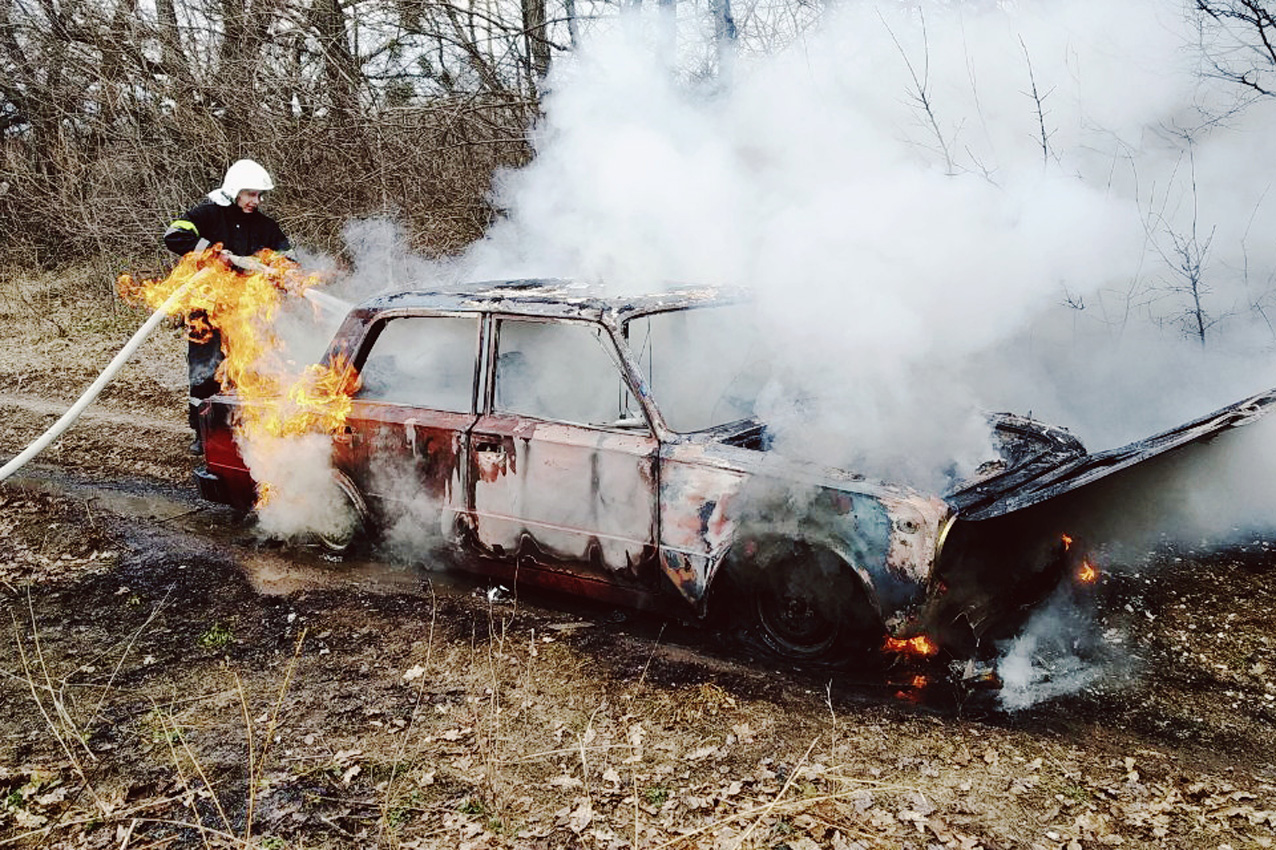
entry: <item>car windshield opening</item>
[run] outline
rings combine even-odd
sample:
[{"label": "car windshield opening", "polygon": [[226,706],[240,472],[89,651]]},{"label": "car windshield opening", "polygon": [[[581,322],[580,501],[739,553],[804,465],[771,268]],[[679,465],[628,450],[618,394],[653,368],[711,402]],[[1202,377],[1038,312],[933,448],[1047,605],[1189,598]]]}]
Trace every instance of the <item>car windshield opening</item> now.
[{"label": "car windshield opening", "polygon": [[737,304],[683,309],[640,316],[627,322],[627,342],[668,428],[681,433],[699,431],[754,417],[758,395],[769,378],[774,357],[758,332],[752,304]]}]

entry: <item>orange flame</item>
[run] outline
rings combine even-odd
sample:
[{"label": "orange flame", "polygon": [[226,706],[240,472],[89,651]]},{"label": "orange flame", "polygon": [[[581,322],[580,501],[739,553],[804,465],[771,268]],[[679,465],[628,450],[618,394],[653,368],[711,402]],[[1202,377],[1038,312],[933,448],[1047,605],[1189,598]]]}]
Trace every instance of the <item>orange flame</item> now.
[{"label": "orange flame", "polygon": [[1081,565],[1076,574],[1076,578],[1080,583],[1087,584],[1095,582],[1099,575],[1099,571],[1088,560],[1084,560]]},{"label": "orange flame", "polygon": [[[204,251],[186,254],[165,279],[136,281],[130,275],[121,275],[116,286],[124,300],[157,308],[182,286],[190,286],[172,310],[186,319],[192,340],[207,339],[218,329],[225,358],[216,375],[224,389],[233,389],[244,404],[233,422],[237,440],[264,436],[283,437],[312,433],[336,433],[344,424],[359,379],[345,360],[308,367],[299,378],[289,378],[296,371],[284,361],[282,346],[271,329],[275,315],[289,294],[300,294],[320,281],[319,276],[304,274],[289,258],[267,249],[257,253],[252,271],[235,270],[221,254],[218,245]],[[260,504],[269,496],[270,482],[259,482]]]},{"label": "orange flame", "polygon": [[1064,550],[1067,551],[1070,549],[1073,542],[1073,538],[1067,534],[1063,534],[1061,539],[1064,547]]},{"label": "orange flame", "polygon": [[929,686],[929,680],[927,676],[920,674],[914,674],[908,681],[900,683],[901,689],[894,693],[894,697],[899,700],[919,705],[925,698],[924,690]]},{"label": "orange flame", "polygon": [[938,653],[938,647],[931,639],[924,635],[919,635],[905,639],[888,637],[883,646],[883,651],[927,657]]}]

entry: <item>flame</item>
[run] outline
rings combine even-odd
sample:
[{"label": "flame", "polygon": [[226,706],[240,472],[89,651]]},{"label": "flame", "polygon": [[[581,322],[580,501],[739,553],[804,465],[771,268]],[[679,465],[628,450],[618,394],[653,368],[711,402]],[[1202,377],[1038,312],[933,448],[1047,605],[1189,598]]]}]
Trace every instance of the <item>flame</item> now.
[{"label": "flame", "polygon": [[924,635],[919,635],[905,639],[888,637],[883,646],[883,651],[926,657],[932,656],[938,652],[938,647],[931,639]]},{"label": "flame", "polygon": [[1083,560],[1076,574],[1076,578],[1080,583],[1087,584],[1095,582],[1099,575],[1098,569],[1091,564],[1088,560]]},{"label": "flame", "polygon": [[[359,387],[359,378],[344,358],[336,358],[330,365],[316,364],[310,366],[285,390],[279,393],[280,385],[275,376],[252,374],[250,380],[234,384],[240,397],[253,403],[243,407],[235,424],[237,433],[249,436],[291,437],[314,433],[335,434],[343,427],[352,405],[352,395]],[[277,394],[268,394],[274,389]]]},{"label": "flame", "polygon": [[1061,539],[1064,547],[1064,550],[1067,551],[1070,549],[1073,542],[1073,538],[1067,534],[1063,534]]},{"label": "flame", "polygon": [[900,689],[894,693],[894,698],[903,701],[919,705],[925,698],[924,690],[929,686],[929,680],[927,676],[922,674],[914,674],[905,682],[900,682]]},{"label": "flame", "polygon": [[[298,378],[283,357],[282,345],[271,329],[276,314],[288,295],[300,295],[320,281],[320,276],[302,273],[293,260],[265,248],[253,258],[252,269],[246,272],[232,267],[222,254],[219,246],[185,255],[165,279],[136,281],[129,275],[121,275],[116,286],[124,300],[158,309],[180,286],[191,284],[172,310],[186,319],[190,338],[197,341],[211,339],[213,329],[220,331],[224,359],[216,375],[223,388],[234,391],[243,403],[233,424],[237,441],[318,433],[334,434],[344,425],[359,378],[344,358],[308,367]],[[259,506],[269,499],[271,482],[259,481]]]}]

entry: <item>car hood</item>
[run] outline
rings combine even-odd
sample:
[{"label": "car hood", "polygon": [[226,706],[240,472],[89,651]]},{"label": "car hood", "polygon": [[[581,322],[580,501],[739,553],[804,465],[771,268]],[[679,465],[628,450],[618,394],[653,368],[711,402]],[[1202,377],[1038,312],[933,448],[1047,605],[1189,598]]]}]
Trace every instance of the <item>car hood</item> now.
[{"label": "car hood", "polygon": [[1276,388],[1242,400],[1187,423],[1118,448],[1095,453],[1086,452],[1080,442],[1065,431],[1008,414],[999,414],[993,423],[1002,447],[1002,460],[974,480],[962,483],[944,498],[966,520],[985,520],[1027,508],[1098,483],[1114,484],[1114,479],[1152,460],[1169,456],[1187,447],[1218,438],[1223,433],[1250,424],[1266,414],[1276,402]]}]

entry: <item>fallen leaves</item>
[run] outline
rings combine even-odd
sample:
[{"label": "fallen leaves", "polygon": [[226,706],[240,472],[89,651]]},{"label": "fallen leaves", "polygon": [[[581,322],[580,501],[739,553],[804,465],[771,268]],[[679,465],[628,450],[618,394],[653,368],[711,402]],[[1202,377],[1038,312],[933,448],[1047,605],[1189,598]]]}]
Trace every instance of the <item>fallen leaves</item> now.
[{"label": "fallen leaves", "polygon": [[9,821],[20,830],[33,830],[46,826],[62,808],[67,798],[68,788],[63,779],[56,771],[36,766],[28,765],[15,769],[0,766],[0,826]]}]

